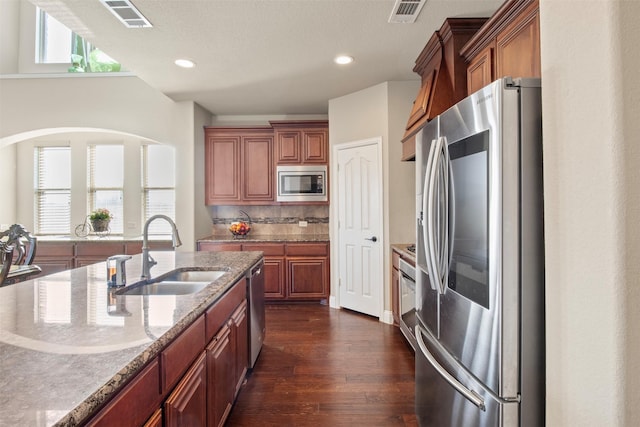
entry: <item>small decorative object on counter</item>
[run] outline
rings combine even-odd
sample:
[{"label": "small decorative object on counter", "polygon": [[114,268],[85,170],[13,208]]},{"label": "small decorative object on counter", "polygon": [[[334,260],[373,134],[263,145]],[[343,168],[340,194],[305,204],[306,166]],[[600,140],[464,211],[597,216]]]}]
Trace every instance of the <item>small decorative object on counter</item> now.
[{"label": "small decorative object on counter", "polygon": [[248,222],[242,221],[236,221],[232,223],[229,229],[234,236],[234,239],[244,239],[251,229],[252,219],[245,211],[241,210],[239,212],[247,217]]},{"label": "small decorative object on counter", "polygon": [[113,216],[107,208],[98,208],[89,215],[88,215],[83,223],[76,226],[75,231],[76,236],[81,237],[86,237],[92,231],[96,233],[100,237],[104,237],[110,235],[110,229],[109,224]]},{"label": "small decorative object on counter", "polygon": [[246,238],[246,236],[249,232],[251,229],[250,224],[247,223],[242,221],[238,221],[232,223],[229,229],[234,236],[235,239],[241,239]]}]

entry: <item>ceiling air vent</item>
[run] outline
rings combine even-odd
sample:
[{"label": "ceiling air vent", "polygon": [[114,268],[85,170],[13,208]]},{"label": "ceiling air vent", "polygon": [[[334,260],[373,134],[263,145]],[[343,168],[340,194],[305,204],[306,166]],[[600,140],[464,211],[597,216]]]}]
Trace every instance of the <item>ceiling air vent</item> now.
[{"label": "ceiling air vent", "polygon": [[388,23],[413,23],[417,18],[422,8],[426,2],[426,0],[396,0],[390,17]]},{"label": "ceiling air vent", "polygon": [[128,28],[145,28],[152,27],[152,25],[138,10],[129,0],[100,0],[103,5],[110,11]]}]

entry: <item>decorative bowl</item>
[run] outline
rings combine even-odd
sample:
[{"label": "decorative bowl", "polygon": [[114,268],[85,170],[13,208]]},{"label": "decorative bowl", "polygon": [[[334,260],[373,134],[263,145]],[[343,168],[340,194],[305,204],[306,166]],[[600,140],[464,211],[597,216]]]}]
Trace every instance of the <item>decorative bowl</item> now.
[{"label": "decorative bowl", "polygon": [[233,222],[230,226],[229,229],[236,239],[237,238],[243,238],[248,234],[251,229],[250,225],[248,223],[241,221],[237,222]]}]

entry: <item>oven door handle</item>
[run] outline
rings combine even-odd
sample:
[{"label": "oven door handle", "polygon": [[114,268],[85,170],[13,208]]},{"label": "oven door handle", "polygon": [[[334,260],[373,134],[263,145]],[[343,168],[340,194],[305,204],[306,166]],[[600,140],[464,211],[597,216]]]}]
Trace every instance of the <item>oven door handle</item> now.
[{"label": "oven door handle", "polygon": [[468,388],[447,371],[443,366],[439,364],[435,358],[430,352],[424,342],[422,328],[418,323],[415,327],[416,340],[420,350],[427,360],[443,379],[449,383],[452,387],[477,407],[483,411],[486,411],[484,399],[474,391]]}]

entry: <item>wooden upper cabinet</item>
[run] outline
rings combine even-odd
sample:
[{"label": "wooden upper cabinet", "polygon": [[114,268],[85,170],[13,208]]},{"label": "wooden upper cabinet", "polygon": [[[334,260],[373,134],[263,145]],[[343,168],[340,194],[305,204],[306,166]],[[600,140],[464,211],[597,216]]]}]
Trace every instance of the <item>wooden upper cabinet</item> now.
[{"label": "wooden upper cabinet", "polygon": [[541,77],[539,14],[538,0],[507,0],[467,44],[461,49],[461,54],[467,61],[467,84],[469,95],[495,80],[507,76],[516,77]]},{"label": "wooden upper cabinet", "polygon": [[219,202],[240,201],[240,189],[239,185],[240,173],[240,146],[242,139],[241,135],[216,135],[215,131],[206,130],[205,155],[205,192],[206,190],[205,202],[208,206]]},{"label": "wooden upper cabinet", "polygon": [[467,70],[467,85],[469,94],[473,93],[482,88],[492,81],[494,80],[493,59],[495,47],[495,42],[477,55],[470,63]]},{"label": "wooden upper cabinet", "polygon": [[271,124],[274,130],[275,144],[275,158],[276,164],[328,164],[328,121],[272,121]]},{"label": "wooden upper cabinet", "polygon": [[224,204],[262,204],[274,201],[273,135],[270,128],[212,128],[205,128],[205,204],[209,205]]},{"label": "wooden upper cabinet", "polygon": [[497,78],[506,76],[519,77],[540,77],[541,73],[539,21],[538,4],[536,2],[531,4],[512,22],[496,37],[496,72]]},{"label": "wooden upper cabinet", "polygon": [[242,170],[241,191],[242,200],[246,202],[262,202],[274,200],[274,181],[273,158],[273,137],[269,135],[263,135],[259,136],[248,136],[243,139],[241,170]]},{"label": "wooden upper cabinet", "polygon": [[415,135],[427,122],[443,112],[465,97],[467,92],[466,64],[463,57],[458,54],[461,48],[485,22],[486,18],[450,18],[445,20],[440,29],[433,34],[416,60],[414,70],[421,78],[421,87],[417,95],[410,113],[402,140],[402,160],[413,160],[415,156]]}]

